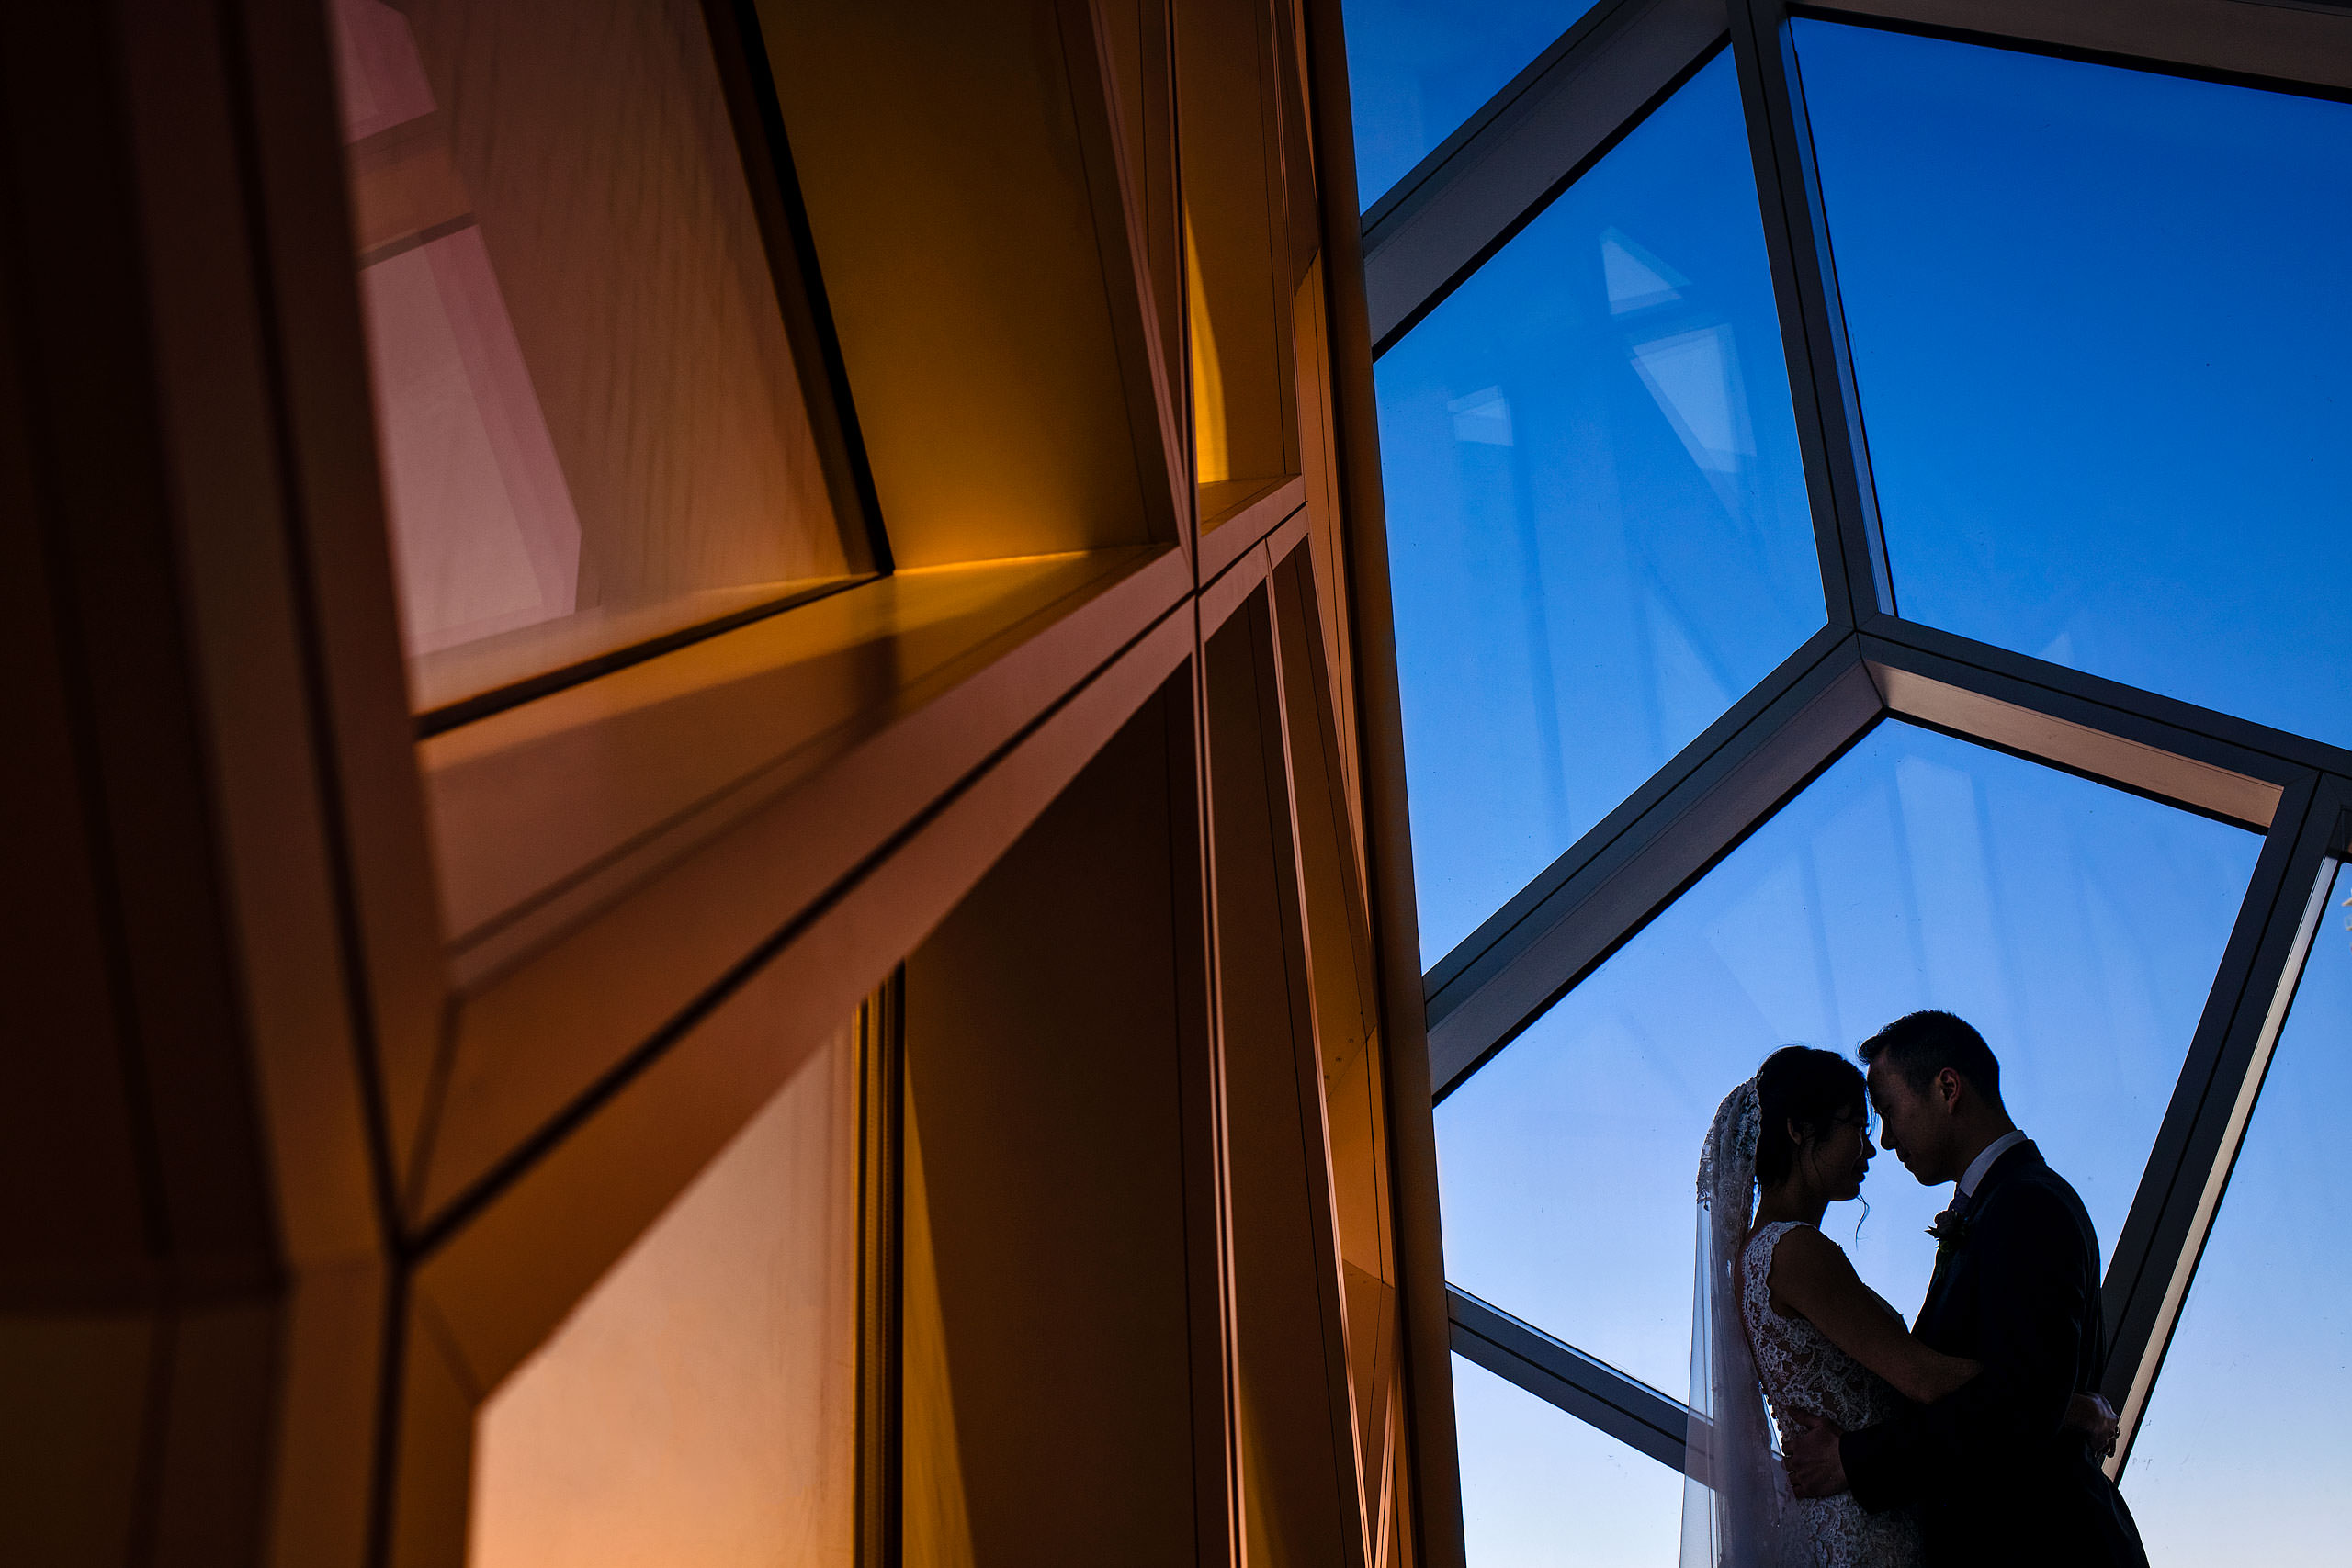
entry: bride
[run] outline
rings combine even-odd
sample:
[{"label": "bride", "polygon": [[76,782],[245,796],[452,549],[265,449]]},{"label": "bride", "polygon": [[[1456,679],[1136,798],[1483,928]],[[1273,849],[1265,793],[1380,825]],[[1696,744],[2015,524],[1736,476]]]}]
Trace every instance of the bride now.
[{"label": "bride", "polygon": [[[1824,1418],[1849,1431],[1888,1418],[1905,1400],[1930,1404],[1956,1391],[1980,1371],[1977,1361],[1940,1354],[1912,1337],[1898,1313],[1860,1280],[1844,1252],[1817,1228],[1828,1203],[1855,1199],[1875,1150],[1869,1135],[1865,1078],[1854,1066],[1828,1052],[1793,1045],[1776,1052],[1720,1105],[1702,1152],[1698,1186],[1701,1211],[1682,1568],[1917,1568],[1923,1560],[1919,1533],[1907,1514],[1865,1512],[1849,1494],[1798,1500],[1792,1495],[1765,1426],[1766,1407],[1785,1432]],[[2078,1395],[2066,1421],[2098,1442],[2112,1436],[2112,1416],[2097,1400]]]}]

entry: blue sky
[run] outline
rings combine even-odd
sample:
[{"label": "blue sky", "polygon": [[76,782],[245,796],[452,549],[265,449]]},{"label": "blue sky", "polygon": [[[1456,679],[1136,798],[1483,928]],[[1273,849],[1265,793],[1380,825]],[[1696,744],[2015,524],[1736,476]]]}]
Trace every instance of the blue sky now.
[{"label": "blue sky", "polygon": [[2267,724],[2352,746],[2352,600],[2342,590],[2352,492],[2352,106],[1802,19],[1794,31],[1899,611],[1905,616]]},{"label": "blue sky", "polygon": [[1591,0],[1488,0],[1473,7],[1443,0],[1347,0],[1344,10],[1361,201],[1366,209],[1590,8]]},{"label": "blue sky", "polygon": [[[1900,612],[1911,618],[2279,728],[2352,744],[2352,612],[2340,570],[2352,513],[2352,107],[1803,19],[1794,31]],[[1424,963],[1435,962],[1822,624],[1822,602],[1736,80],[1719,57],[1633,133],[1377,365]],[[2111,1247],[2259,849],[2254,835],[1941,736],[1890,723],[1871,735],[1439,1109],[1446,1249],[1454,1281],[1679,1396],[1688,1363],[1691,1165],[1714,1100],[1773,1046],[1792,1039],[1841,1049],[1911,1006],[1948,1005],[1977,1021],[2004,1058],[2018,1119],[2079,1187]],[[2236,1520],[2258,1512],[2266,1561],[2318,1561],[2352,1526],[2329,1487],[2352,1463],[2341,1412],[2352,1390],[2352,1269],[2329,1245],[2323,1154],[2352,1106],[2352,909],[2332,908],[2126,1482],[2160,1566],[2254,1545]],[[1675,1478],[1488,1374],[1457,1362],[1472,1560],[1480,1566],[1670,1562]],[[1366,202],[1582,12],[1576,4],[1463,11],[1353,0],[1347,8]],[[1915,1311],[1930,1257],[1921,1228],[1940,1201],[1886,1158],[1834,1231],[1898,1307]]]},{"label": "blue sky", "polygon": [[2126,1474],[2124,1489],[2150,1547],[2152,1568],[2186,1568],[2232,1558],[2278,1564],[2340,1562],[2352,1533],[2352,1267],[2346,1267],[2339,1153],[2352,1110],[2352,879],[2339,874],[2313,946]]},{"label": "blue sky", "polygon": [[1733,64],[1721,55],[1376,364],[1424,966],[1430,966],[1824,624],[1822,591]]}]

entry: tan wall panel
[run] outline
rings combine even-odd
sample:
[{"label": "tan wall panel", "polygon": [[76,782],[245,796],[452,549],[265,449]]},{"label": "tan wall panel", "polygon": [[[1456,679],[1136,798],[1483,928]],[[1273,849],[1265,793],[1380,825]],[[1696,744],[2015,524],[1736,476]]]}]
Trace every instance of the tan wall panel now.
[{"label": "tan wall panel", "polygon": [[778,1093],[586,1296],[553,1337],[499,1388],[479,1416],[469,1560],[474,1568],[620,1568],[661,1561],[706,1568],[808,1568],[848,1561],[854,1522],[859,1031],[847,1025],[803,1061]]},{"label": "tan wall panel", "polygon": [[[1172,19],[1164,0],[1101,0],[1095,6],[1118,112],[1124,167],[1142,233],[1156,328],[1167,375],[1181,378],[1182,270],[1171,78]],[[1182,388],[1172,381],[1168,390],[1174,407],[1182,407]]]},{"label": "tan wall panel", "polygon": [[169,1388],[163,1395],[149,1457],[162,1481],[150,1504],[157,1568],[252,1562],[264,1553],[273,1481],[271,1462],[277,1435],[283,1307],[267,1301],[198,1307],[184,1311],[170,1324],[164,1342],[169,1359]]},{"label": "tan wall panel", "polygon": [[[1187,617],[1167,613],[1138,640],[1136,619],[1172,606],[1186,562],[1169,549],[1156,568],[1125,580],[1144,599],[1118,588],[1095,596],[1020,645],[966,649],[931,689],[934,699],[783,797],[764,800],[733,835],[698,847],[696,853],[469,1003],[455,1054],[444,1142],[435,1146],[429,1199],[454,1195],[648,1038],[778,931],[796,932],[775,964],[799,972],[798,1005],[824,1017],[850,1006],[917,942],[1182,657],[1191,640]],[[888,858],[861,874],[860,863],[910,826]],[[1069,689],[1102,655],[1118,655],[1073,694]],[[937,691],[954,673],[966,677],[949,698]],[[836,996],[839,1009],[816,1007],[814,995]],[[877,588],[923,575],[910,570]]]},{"label": "tan wall panel", "polygon": [[910,1564],[1175,1564],[1214,1560],[1197,1540],[1182,1053],[1186,1047],[1176,923],[1192,891],[1175,848],[1186,840],[1170,771],[1191,772],[1191,758],[1170,754],[1165,692],[1122,731],[906,964],[908,1145],[921,1158],[909,1179],[906,1343],[907,1562]]},{"label": "tan wall panel", "polygon": [[1389,1401],[1396,1365],[1396,1271],[1388,1195],[1388,1145],[1371,952],[1359,874],[1361,841],[1341,773],[1339,718],[1327,670],[1312,537],[1274,570],[1272,586],[1285,722],[1288,728],[1310,971],[1314,989],[1338,1235],[1348,1307],[1348,1347],[1366,1514],[1376,1514]]},{"label": "tan wall panel", "polygon": [[1083,124],[1072,76],[1101,72],[1097,60],[1072,58],[1052,7],[999,0],[940,6],[886,1],[830,6],[763,0],[758,8],[894,557],[901,567],[1148,542],[1156,533],[1141,475],[1164,471],[1159,453],[1139,461],[1114,311],[1142,320],[1133,271],[1105,270],[1105,246],[1120,251],[1125,237],[1099,235],[1087,173],[1088,138],[1111,132]]},{"label": "tan wall panel", "polygon": [[1209,643],[1206,682],[1219,1006],[1225,1066],[1240,1380],[1245,1517],[1253,1545],[1277,1563],[1340,1565],[1363,1560],[1351,1468],[1353,1440],[1344,1371],[1344,1344],[1311,984],[1305,948],[1270,614],[1261,591]]},{"label": "tan wall panel", "polygon": [[1203,521],[1211,523],[1263,484],[1296,470],[1295,410],[1291,401],[1289,248],[1280,145],[1277,67],[1270,9],[1259,0],[1179,0],[1174,7],[1175,57],[1195,459]]},{"label": "tan wall panel", "polygon": [[[1301,467],[1310,523],[1317,622],[1323,645],[1320,675],[1329,692],[1339,773],[1344,784],[1348,818],[1361,824],[1363,813],[1356,736],[1356,693],[1345,524],[1332,400],[1322,258],[1312,261],[1297,291],[1294,318],[1300,410]],[[1368,884],[1362,833],[1355,835],[1354,873],[1360,886]]]},{"label": "tan wall panel", "polygon": [[0,1561],[57,1568],[112,1568],[127,1560],[136,1516],[157,1328],[139,1314],[9,1314],[0,1319],[0,1463],[7,1504],[0,1508]]}]

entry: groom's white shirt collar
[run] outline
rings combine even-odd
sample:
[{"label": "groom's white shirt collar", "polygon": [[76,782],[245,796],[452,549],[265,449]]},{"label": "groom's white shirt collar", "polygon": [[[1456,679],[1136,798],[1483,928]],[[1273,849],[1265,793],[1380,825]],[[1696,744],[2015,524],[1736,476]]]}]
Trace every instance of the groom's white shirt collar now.
[{"label": "groom's white shirt collar", "polygon": [[1968,1199],[1996,1161],[2011,1148],[2026,1141],[2026,1134],[2020,1130],[2013,1129],[1992,1142],[1973,1160],[1957,1183],[1954,1207]]}]

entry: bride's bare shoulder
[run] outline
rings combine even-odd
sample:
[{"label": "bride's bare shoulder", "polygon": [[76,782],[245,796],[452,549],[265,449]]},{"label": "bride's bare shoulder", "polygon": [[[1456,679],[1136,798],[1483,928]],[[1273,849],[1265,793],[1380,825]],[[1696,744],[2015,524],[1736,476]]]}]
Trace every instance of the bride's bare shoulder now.
[{"label": "bride's bare shoulder", "polygon": [[1839,1286],[1857,1278],[1849,1258],[1838,1244],[1811,1224],[1796,1224],[1788,1225],[1774,1241],[1770,1278],[1775,1295],[1796,1296],[1807,1294],[1806,1285]]}]

